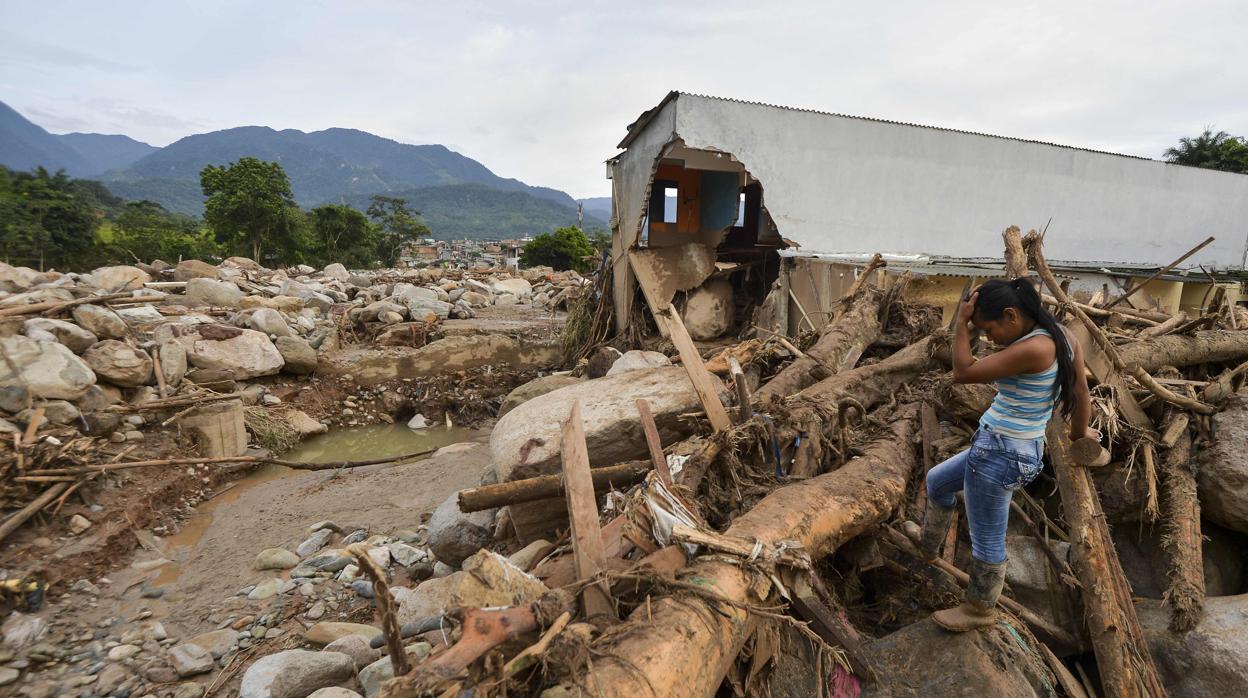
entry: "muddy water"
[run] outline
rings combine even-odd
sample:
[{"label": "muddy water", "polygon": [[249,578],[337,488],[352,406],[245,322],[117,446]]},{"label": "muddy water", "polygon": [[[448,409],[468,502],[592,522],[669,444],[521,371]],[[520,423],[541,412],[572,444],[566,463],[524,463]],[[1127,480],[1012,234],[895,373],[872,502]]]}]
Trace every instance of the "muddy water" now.
[{"label": "muddy water", "polygon": [[[306,440],[280,457],[284,460],[319,463],[375,459],[438,448],[455,443],[475,440],[481,437],[481,431],[466,428],[437,426],[413,431],[403,424],[382,424],[333,430]],[[238,499],[243,493],[261,484],[306,472],[273,464],[258,468],[195,508],[196,512],[177,533],[165,539],[162,545],[164,556],[172,562],[161,568],[160,575],[152,582],[152,586],[162,586],[176,581],[182,572],[180,561],[194,548],[213,523],[215,509]]]}]

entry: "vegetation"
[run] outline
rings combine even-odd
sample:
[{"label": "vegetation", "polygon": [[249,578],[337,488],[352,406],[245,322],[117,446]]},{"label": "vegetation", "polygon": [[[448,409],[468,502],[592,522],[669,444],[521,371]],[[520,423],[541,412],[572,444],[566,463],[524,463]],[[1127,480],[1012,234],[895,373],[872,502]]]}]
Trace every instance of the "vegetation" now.
[{"label": "vegetation", "polygon": [[92,262],[101,215],[99,209],[116,204],[107,191],[93,182],[87,183],[73,180],[62,172],[50,174],[41,167],[29,172],[16,172],[0,167],[0,255],[10,263],[39,268],[66,268]]},{"label": "vegetation", "polygon": [[396,264],[403,248],[418,241],[419,239],[432,237],[431,231],[421,220],[419,211],[408,209],[406,199],[374,194],[367,209],[367,216],[377,225],[376,240],[376,253],[382,265],[388,267]]},{"label": "vegetation", "polygon": [[249,157],[245,157],[224,167],[210,165],[201,170],[201,187],[206,198],[204,221],[215,233],[217,241],[233,254],[248,256],[258,262],[285,261],[297,260],[301,249],[301,216],[292,194],[288,177],[280,164]]},{"label": "vegetation", "polygon": [[375,262],[379,237],[375,226],[359,211],[344,205],[328,205],[312,209],[307,218],[309,231],[313,242],[314,261],[327,263],[337,261],[351,268],[369,267]]},{"label": "vegetation", "polygon": [[585,233],[578,228],[569,226],[557,229],[552,232],[539,235],[523,248],[521,259],[526,267],[548,265],[556,270],[573,269],[583,273],[590,271],[593,266],[592,261],[595,251]]},{"label": "vegetation", "polygon": [[222,249],[211,232],[193,218],[168,212],[158,203],[147,201],[126,203],[120,214],[116,216],[107,239],[101,233],[100,244],[118,250],[122,253],[106,255],[112,258],[148,261],[159,259],[172,263],[185,259],[207,259],[220,256]]},{"label": "vegetation", "polygon": [[[508,191],[481,184],[451,184],[398,191],[388,195],[405,199],[409,206],[420,211],[422,219],[433,232],[427,236],[443,240],[454,239],[517,239],[562,227],[576,225],[577,217],[574,205],[570,205],[524,191]],[[346,196],[344,202],[361,210],[367,210],[372,198],[366,195]],[[585,218],[585,228],[605,228],[605,222],[587,214]]]},{"label": "vegetation", "polygon": [[1248,141],[1243,137],[1232,136],[1223,131],[1213,132],[1211,128],[1206,128],[1201,134],[1193,138],[1184,137],[1180,139],[1178,146],[1167,149],[1163,155],[1166,160],[1173,163],[1244,174],[1248,174]]}]

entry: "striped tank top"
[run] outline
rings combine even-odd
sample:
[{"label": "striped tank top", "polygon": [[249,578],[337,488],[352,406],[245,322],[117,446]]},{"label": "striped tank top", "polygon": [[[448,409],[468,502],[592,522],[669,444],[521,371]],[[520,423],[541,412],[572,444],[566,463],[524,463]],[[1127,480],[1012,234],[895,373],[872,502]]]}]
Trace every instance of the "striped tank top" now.
[{"label": "striped tank top", "polygon": [[[1058,392],[1056,384],[1058,366],[1056,358],[1052,365],[1042,372],[1022,374],[996,380],[995,385],[998,392],[989,408],[980,419],[980,425],[988,427],[991,431],[1011,438],[1024,439],[1042,438],[1058,397]],[[1048,331],[1038,328],[1015,341],[1023,341],[1037,335],[1052,337]]]}]

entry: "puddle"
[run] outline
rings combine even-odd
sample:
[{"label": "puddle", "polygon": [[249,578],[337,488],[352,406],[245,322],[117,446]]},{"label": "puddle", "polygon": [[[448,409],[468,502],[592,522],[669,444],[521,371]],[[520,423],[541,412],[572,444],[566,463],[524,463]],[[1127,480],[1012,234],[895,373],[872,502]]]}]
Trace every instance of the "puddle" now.
[{"label": "puddle", "polygon": [[481,435],[480,431],[468,428],[436,426],[414,431],[403,424],[380,424],[360,427],[338,429],[306,440],[280,457],[285,460],[311,462],[354,461],[380,458],[449,445],[455,443],[474,440]]},{"label": "puddle", "polygon": [[[484,432],[468,428],[437,426],[415,431],[402,424],[380,424],[334,430],[308,439],[280,456],[284,460],[320,463],[325,462],[369,460],[429,449],[480,438]],[[155,587],[167,585],[177,580],[182,570],[181,559],[194,548],[212,524],[216,508],[236,500],[248,490],[264,483],[306,472],[270,463],[260,467],[197,506],[196,512],[177,533],[163,540],[163,555],[172,562],[160,568],[160,574],[150,584]]]}]

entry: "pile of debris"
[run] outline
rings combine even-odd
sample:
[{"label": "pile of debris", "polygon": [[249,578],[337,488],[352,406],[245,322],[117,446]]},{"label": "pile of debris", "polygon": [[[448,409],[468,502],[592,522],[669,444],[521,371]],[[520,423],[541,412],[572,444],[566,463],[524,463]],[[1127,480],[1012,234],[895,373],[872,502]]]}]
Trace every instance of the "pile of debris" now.
[{"label": "pile of debris", "polygon": [[[992,396],[992,387],[951,384],[949,337],[930,310],[906,305],[903,279],[885,291],[872,286],[878,258],[865,269],[829,324],[803,348],[781,337],[756,337],[703,357],[670,307],[654,315],[676,348],[678,366],[662,354],[632,350],[587,377],[557,376],[523,387],[493,431],[490,446],[496,482],[461,492],[435,513],[429,544],[439,572],[421,583],[368,563],[386,548],[345,547],[372,584],[377,622],[359,641],[387,652],[385,683],[370,672],[301,684],[302,689],[352,686],[369,696],[540,695],[951,695],[1219,695],[1248,680],[1242,629],[1248,465],[1241,454],[1248,396],[1240,391],[1248,371],[1248,335],[1222,302],[1191,318],[1072,301],[1047,267],[1039,235],[1022,236],[1007,232],[1007,267],[1017,277],[1035,270],[1052,306],[1080,341],[1094,385],[1094,422],[1111,445],[1070,443],[1055,421],[1044,472],[1016,498],[1007,545],[1011,561],[997,623],[985,630],[951,635],[926,618],[932,610],[956,602],[968,580],[969,538],[964,524],[954,528],[941,559],[925,563],[899,524],[922,517],[925,470],[966,446]],[[244,695],[306,695],[246,690],[266,679],[270,660],[257,662],[243,677]]]},{"label": "pile of debris", "polygon": [[[610,283],[542,270],[511,278],[390,270],[365,276],[341,269],[268,271],[231,259],[203,278],[240,294],[230,307],[194,299],[189,278],[155,282],[152,268],[35,280],[27,270],[0,269],[23,282],[0,305],[14,324],[0,342],[37,343],[38,350],[6,361],[5,408],[13,425],[4,496],[29,505],[0,525],[0,538],[102,470],[205,463],[205,458],[135,460],[130,450],[99,464],[91,442],[121,431],[123,448],[146,422],[191,419],[214,403],[273,402],[249,379],[245,352],[213,346],[254,334],[280,356],[275,371],[293,371],[278,343],[286,337],[309,345],[317,371],[349,371],[366,383],[375,352],[433,346],[454,313],[514,302],[570,308],[581,324],[557,356],[588,356],[573,372],[542,376],[513,390],[501,404],[480,486],[451,494],[424,525],[384,534],[322,520],[309,526],[300,545],[254,550],[256,580],[236,597],[261,607],[228,613],[207,635],[173,639],[158,622],[95,633],[96,652],[71,656],[33,640],[32,616],[13,614],[4,640],[28,661],[71,664],[84,694],[196,697],[228,690],[248,698],[498,695],[741,696],[966,695],[1224,695],[1248,682],[1242,618],[1248,610],[1248,465],[1242,446],[1248,423],[1248,333],[1237,310],[1216,296],[1189,318],[1133,308],[1109,298],[1082,303],[1069,298],[1047,267],[1040,235],[1005,233],[1008,275],[1037,275],[1049,303],[1081,344],[1093,387],[1095,425],[1109,444],[1071,443],[1054,421],[1044,471],[1016,496],[1007,542],[1010,564],[996,624],[984,630],[952,635],[929,620],[930,611],[956,603],[968,582],[969,539],[964,520],[952,529],[941,558],[925,563],[900,524],[923,516],[925,471],[967,446],[994,389],[951,383],[949,335],[934,308],[906,301],[907,277],[879,289],[880,257],[865,265],[821,331],[793,340],[768,333],[701,353],[672,305],[660,302],[651,316],[669,352],[572,346],[603,337]],[[128,348],[129,386],[88,361],[92,348],[110,339]],[[119,316],[124,333],[103,338],[85,323],[54,319],[89,305]],[[362,463],[313,466],[253,454],[213,458],[214,462],[341,468]],[[83,374],[78,395],[50,395],[33,387]],[[361,339],[387,347],[365,355],[326,348]],[[93,332],[92,341],[74,350],[74,330]],[[62,401],[80,414],[57,426]]]},{"label": "pile of debris", "polygon": [[[198,260],[106,267],[85,274],[45,272],[0,263],[0,466],[3,470],[0,503],[16,511],[0,524],[0,541],[42,510],[58,511],[82,483],[102,473],[101,445],[123,449],[107,455],[113,468],[143,467],[133,462],[167,465],[178,460],[154,457],[181,450],[172,443],[144,441],[165,438],[159,428],[177,425],[199,442],[198,455],[210,458],[243,456],[249,429],[259,435],[281,430],[266,446],[287,446],[289,438],[325,431],[328,423],[356,424],[362,418],[389,420],[383,409],[371,412],[353,403],[368,387],[314,418],[297,409],[281,410],[280,420],[250,406],[275,407],[283,402],[270,383],[283,377],[298,381],[315,372],[334,374],[339,350],[353,343],[423,349],[430,364],[440,365],[473,338],[449,337],[443,329],[448,320],[471,318],[485,308],[521,304],[548,307],[564,304],[588,282],[575,273],[539,268],[522,272],[421,269],[350,272],[336,262],[319,271],[306,266],[271,271],[246,258],[232,257],[215,266]],[[403,401],[405,386],[377,401]],[[339,372],[346,383],[353,383],[349,365]],[[478,363],[492,362],[487,352]],[[154,458],[138,458],[148,450]]]}]

